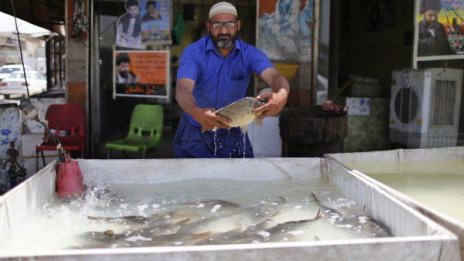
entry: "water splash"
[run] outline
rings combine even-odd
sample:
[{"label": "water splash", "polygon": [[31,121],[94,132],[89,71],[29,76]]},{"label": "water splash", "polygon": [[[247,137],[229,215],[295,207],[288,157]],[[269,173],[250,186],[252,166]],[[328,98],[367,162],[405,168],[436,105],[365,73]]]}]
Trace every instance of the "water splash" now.
[{"label": "water splash", "polygon": [[242,136],[243,148],[243,158],[246,158],[246,156],[247,138],[246,134],[247,132],[247,128],[244,128],[240,127],[241,132]]},{"label": "water splash", "polygon": [[213,134],[214,150],[214,157],[218,156],[217,155],[218,147],[218,139],[217,130],[215,129],[213,129]]}]

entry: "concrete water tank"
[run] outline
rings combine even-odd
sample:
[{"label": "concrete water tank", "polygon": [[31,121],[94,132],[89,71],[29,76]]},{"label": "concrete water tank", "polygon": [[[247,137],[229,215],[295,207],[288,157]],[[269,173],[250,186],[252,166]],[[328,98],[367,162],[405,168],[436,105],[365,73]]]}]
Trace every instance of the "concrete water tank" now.
[{"label": "concrete water tank", "polygon": [[461,260],[464,260],[464,213],[461,202],[462,191],[464,191],[464,147],[447,147],[445,148],[413,149],[406,149],[336,154],[330,154],[326,157],[332,158],[351,168],[360,177],[380,188],[445,227],[458,236],[460,243]]},{"label": "concrete water tank", "polygon": [[[41,249],[31,249],[33,245],[16,250],[0,250],[0,258],[28,260],[260,260],[386,260],[459,260],[458,245],[456,236],[365,180],[336,161],[322,158],[261,158],[259,159],[174,159],[116,160],[78,160],[87,184],[140,184],[159,184],[163,187],[170,183],[186,181],[205,182],[201,193],[210,186],[209,180],[221,179],[231,182],[281,181],[285,180],[309,185],[310,180],[323,180],[336,187],[348,198],[363,208],[365,213],[388,227],[393,235],[389,237],[336,240],[319,240],[315,238],[311,241],[239,244],[197,245],[153,247],[92,248],[54,249],[49,243]],[[8,237],[27,224],[25,220],[41,209],[47,208],[47,204],[55,195],[55,173],[54,164],[50,164],[39,172],[0,199],[0,246],[4,246],[11,242]],[[50,216],[48,222],[52,222],[57,214]],[[32,235],[24,233],[25,240]],[[237,190],[236,195],[243,194],[243,191]],[[148,197],[157,191],[146,193]],[[44,238],[50,233],[42,233]],[[70,226],[69,233],[73,232]]]}]

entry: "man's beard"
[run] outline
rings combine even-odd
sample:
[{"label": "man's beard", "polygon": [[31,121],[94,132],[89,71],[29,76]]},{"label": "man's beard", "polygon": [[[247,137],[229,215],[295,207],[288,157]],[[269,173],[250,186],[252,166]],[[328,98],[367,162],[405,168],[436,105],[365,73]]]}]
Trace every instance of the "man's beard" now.
[{"label": "man's beard", "polygon": [[217,37],[212,37],[215,44],[218,49],[228,49],[232,46],[233,46],[236,39],[236,37],[232,37],[231,35],[220,35]]}]

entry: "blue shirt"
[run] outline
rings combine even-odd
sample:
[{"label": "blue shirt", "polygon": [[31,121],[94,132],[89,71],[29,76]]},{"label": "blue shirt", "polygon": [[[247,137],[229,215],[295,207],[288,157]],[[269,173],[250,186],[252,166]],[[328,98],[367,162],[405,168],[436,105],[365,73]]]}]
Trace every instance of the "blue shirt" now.
[{"label": "blue shirt", "polygon": [[[212,40],[209,36],[205,36],[186,47],[180,59],[179,66],[177,73],[177,79],[186,78],[196,81],[193,90],[193,95],[197,104],[201,108],[212,108],[219,109],[229,104],[246,96],[248,86],[253,73],[259,74],[267,68],[273,67],[273,65],[264,53],[257,48],[237,38],[234,48],[227,57],[223,57],[217,50]],[[188,114],[190,122],[199,127],[199,124]]]}]

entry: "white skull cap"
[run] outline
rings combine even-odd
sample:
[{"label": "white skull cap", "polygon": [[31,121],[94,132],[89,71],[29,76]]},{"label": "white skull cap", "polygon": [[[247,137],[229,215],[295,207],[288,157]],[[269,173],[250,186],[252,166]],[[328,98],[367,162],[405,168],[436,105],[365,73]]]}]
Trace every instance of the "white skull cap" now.
[{"label": "white skull cap", "polygon": [[231,14],[237,17],[237,11],[235,7],[231,4],[227,2],[221,2],[214,4],[211,8],[209,14],[209,19],[210,19],[216,15],[221,14]]}]

